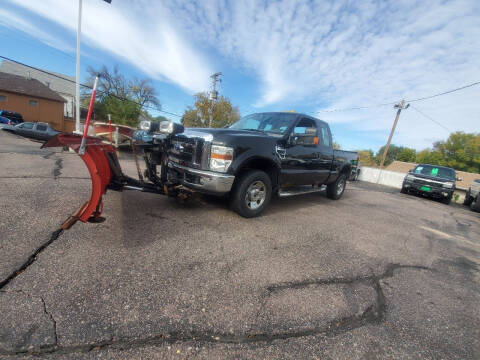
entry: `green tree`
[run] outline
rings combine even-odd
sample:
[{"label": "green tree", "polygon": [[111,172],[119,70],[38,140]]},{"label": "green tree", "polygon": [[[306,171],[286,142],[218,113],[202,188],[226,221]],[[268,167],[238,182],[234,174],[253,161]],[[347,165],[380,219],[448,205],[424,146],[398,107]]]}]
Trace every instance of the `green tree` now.
[{"label": "green tree", "polygon": [[438,151],[433,150],[429,149],[427,149],[420,151],[417,155],[417,160],[416,158],[417,163],[423,163],[437,165],[443,166],[447,166],[447,163],[442,154]]},{"label": "green tree", "polygon": [[238,108],[233,106],[228,98],[221,96],[215,101],[210,100],[208,94],[204,92],[195,94],[195,102],[193,107],[188,106],[182,118],[182,124],[186,127],[208,127],[210,120],[210,114],[212,114],[212,120],[211,127],[217,128],[226,126],[235,122],[240,118],[240,116]]},{"label": "green tree", "polygon": [[406,162],[415,162],[416,160],[416,150],[414,149],[409,148],[405,147],[398,153],[396,160]]},{"label": "green tree", "polygon": [[[399,146],[392,144],[391,144],[387,152],[384,164],[384,166],[387,166],[395,160],[397,160],[398,155],[401,153],[404,148],[404,147]],[[375,156],[375,160],[378,166],[381,162],[381,158],[382,159],[385,146],[382,146],[378,151]]]},{"label": "green tree", "polygon": [[[161,108],[160,102],[153,86],[151,80],[134,78],[128,79],[118,71],[118,66],[114,66],[113,70],[109,70],[104,64],[99,70],[89,67],[87,70],[89,74],[88,84],[92,86],[96,76],[99,75],[99,81],[97,87],[96,100],[94,108],[96,119],[107,120],[107,114],[111,114],[113,123],[130,125],[135,127],[138,123],[138,118],[141,113],[146,113],[146,107]],[[84,94],[82,104],[88,106],[91,91],[87,90]]]},{"label": "green tree", "polygon": [[372,166],[376,165],[376,162],[374,158],[374,152],[371,150],[358,150],[359,158],[359,160],[363,166]]},{"label": "green tree", "polygon": [[419,153],[420,156],[417,161],[437,165],[448,166],[458,170],[476,173],[480,173],[480,133],[472,133],[456,132],[451,134],[446,141],[440,141],[433,144],[433,149],[428,149]]}]

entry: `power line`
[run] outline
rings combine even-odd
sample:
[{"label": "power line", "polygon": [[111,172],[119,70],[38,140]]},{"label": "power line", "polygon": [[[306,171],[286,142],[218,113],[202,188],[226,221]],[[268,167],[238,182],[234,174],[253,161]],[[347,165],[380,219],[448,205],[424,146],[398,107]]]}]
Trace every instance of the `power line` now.
[{"label": "power line", "polygon": [[[123,98],[117,95],[109,93],[105,91],[98,90],[97,93],[104,94],[111,96],[118,99],[118,100],[131,102],[142,107],[168,114],[173,116],[182,117],[182,115],[180,115],[154,107],[149,105],[145,105],[135,101],[127,98]],[[9,58],[4,56],[0,55],[0,58],[26,67],[58,78],[71,83],[76,84],[76,81],[66,78],[54,73],[41,69],[35,67]],[[85,88],[92,90],[94,88],[85,84],[80,83],[79,85]]]},{"label": "power line", "polygon": [[422,115],[426,118],[430,120],[438,125],[450,133],[453,132],[445,126],[428,115],[424,113],[417,108],[412,105],[410,106],[416,111]]},{"label": "power line", "polygon": [[415,99],[411,100],[406,100],[409,102],[413,102],[425,100],[440,96],[448,94],[465,89],[480,84],[480,80],[476,82],[472,83],[458,88],[440,93],[433,95],[425,97]]},{"label": "power line", "polygon": [[396,104],[396,102],[390,102],[388,103],[384,103],[373,105],[356,107],[344,108],[335,109],[323,110],[318,110],[318,112],[323,112],[327,113],[336,112],[346,111],[355,110],[361,110],[366,109],[379,107],[383,106],[387,106]]},{"label": "power line", "polygon": [[[480,84],[480,81],[476,81],[478,82],[471,83],[464,86],[460,87],[440,93],[424,97],[414,99],[410,100],[404,100],[407,102],[414,102],[426,100],[437,97],[455,92],[471,87],[475,86]],[[374,108],[384,106],[393,105],[397,102],[390,102],[388,103],[383,103],[374,105],[355,107],[324,110],[319,110],[316,112],[336,112],[354,110],[360,110]]]}]

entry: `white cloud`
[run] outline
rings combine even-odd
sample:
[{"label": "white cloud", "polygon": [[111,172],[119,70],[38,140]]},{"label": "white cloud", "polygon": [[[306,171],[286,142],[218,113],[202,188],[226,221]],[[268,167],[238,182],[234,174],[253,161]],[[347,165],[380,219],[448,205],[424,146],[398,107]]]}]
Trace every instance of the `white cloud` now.
[{"label": "white cloud", "polygon": [[[236,1],[227,6],[225,1],[204,1],[193,4],[185,0],[167,2],[168,8],[193,37],[214,48],[235,64],[255,71],[261,81],[261,98],[256,105],[316,103],[318,110],[362,106],[433,94],[479,80],[480,36],[480,2],[476,0],[463,0],[449,1],[435,0],[424,2],[409,0],[343,2],[339,1]],[[450,95],[417,106],[454,130],[479,131],[480,110],[478,100],[479,87],[456,96]],[[446,134],[443,129],[410,109],[403,114],[394,140],[416,147],[428,146],[433,138],[444,138]],[[373,131],[388,134],[395,112],[389,106],[367,110],[321,114],[323,118],[338,122],[350,123],[353,129]]]},{"label": "white cloud", "polygon": [[37,38],[46,44],[50,46],[61,50],[65,52],[73,52],[73,47],[69,45],[60,39],[55,36],[50,35],[49,33],[43,30],[12,12],[5,9],[0,8],[0,25],[12,29],[16,29],[21,31],[24,33]]},{"label": "white cloud", "polygon": [[[336,1],[249,0],[235,1],[213,0],[193,2],[189,0],[154,1],[140,0],[134,2],[115,0],[111,6],[99,0],[84,0],[85,14],[83,27],[86,39],[93,45],[116,54],[155,77],[169,80],[190,91],[203,90],[208,87],[208,76],[213,72],[201,51],[213,49],[235,67],[245,69],[258,75],[260,96],[254,103],[258,106],[277,105],[281,108],[314,104],[318,110],[362,106],[424,96],[480,80],[480,2],[476,0],[445,0]],[[477,131],[480,118],[479,87],[416,104],[420,109],[453,130]],[[383,138],[388,135],[395,112],[390,106],[364,110],[319,114],[328,121],[348,123],[353,130],[374,132]],[[431,144],[431,139],[440,139],[447,135],[443,129],[409,108],[402,114],[394,141],[419,148]],[[62,25],[73,32],[76,25],[76,1],[34,0],[9,0],[17,5]]]},{"label": "white cloud", "polygon": [[[137,67],[152,77],[173,82],[190,92],[203,91],[209,84],[209,75],[212,73],[205,58],[191,45],[187,39],[181,36],[160,2],[143,1],[137,2],[116,1],[113,6],[98,0],[83,0],[82,34],[83,38],[90,45],[112,53]],[[34,0],[8,0],[16,5],[56,23],[64,27],[71,32],[76,32],[78,1]],[[33,31],[26,31],[36,37],[50,45],[57,47],[55,43],[46,40]],[[12,25],[25,32],[24,24],[29,22],[25,20]],[[49,34],[49,38],[60,39],[62,34]],[[22,16],[29,15],[22,11]]]}]

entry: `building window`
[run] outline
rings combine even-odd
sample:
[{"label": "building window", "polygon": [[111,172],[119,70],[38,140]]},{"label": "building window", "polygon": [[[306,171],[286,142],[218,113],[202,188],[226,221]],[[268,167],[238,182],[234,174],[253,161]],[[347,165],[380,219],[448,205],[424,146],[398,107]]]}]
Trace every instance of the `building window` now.
[{"label": "building window", "polygon": [[29,100],[29,105],[32,106],[38,106],[38,101],[36,100]]},{"label": "building window", "polygon": [[7,101],[7,96],[5,95],[0,95],[0,101],[5,102],[3,101]]}]

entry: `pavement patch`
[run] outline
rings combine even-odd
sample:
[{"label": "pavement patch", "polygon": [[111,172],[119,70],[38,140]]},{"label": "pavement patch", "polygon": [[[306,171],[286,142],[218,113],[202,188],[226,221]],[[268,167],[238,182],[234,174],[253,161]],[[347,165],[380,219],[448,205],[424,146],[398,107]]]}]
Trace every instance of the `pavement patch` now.
[{"label": "pavement patch", "polygon": [[[325,301],[325,295],[335,293],[339,295],[338,289],[347,286],[355,287],[364,294],[369,293],[362,285],[370,286],[375,294],[374,299],[369,300],[367,295],[367,301],[362,300],[363,304],[355,306],[356,312],[346,316],[342,310],[330,312],[326,319],[322,318],[326,313],[321,311],[316,314],[316,320],[311,319],[308,327],[296,328],[294,323],[292,328],[266,331],[243,333],[225,333],[212,331],[176,330],[145,337],[110,339],[89,343],[64,346],[47,343],[29,347],[28,352],[36,355],[54,353],[65,354],[69,353],[94,351],[108,348],[129,349],[161,344],[193,341],[207,343],[243,344],[247,343],[266,342],[317,335],[334,336],[370,324],[378,324],[384,320],[387,308],[385,295],[382,288],[381,281],[394,276],[394,272],[401,269],[418,270],[432,270],[426,267],[414,265],[389,264],[382,274],[355,277],[351,278],[337,278],[310,280],[273,285],[266,288],[266,303],[260,311],[258,318],[262,318],[261,313],[268,309],[268,304],[282,303],[282,299],[273,293],[296,290],[308,291],[311,286],[332,286],[332,288],[323,293],[320,299],[315,299],[318,305]],[[22,344],[21,351],[3,350],[0,354],[9,355],[17,355],[26,353]],[[301,305],[292,311],[302,311],[304,315],[313,309],[300,309]],[[282,313],[276,318],[282,322]],[[273,301],[267,300],[273,295]],[[309,296],[319,295],[315,292]],[[343,308],[347,310],[347,302]],[[351,296],[344,295],[346,299]]]}]

